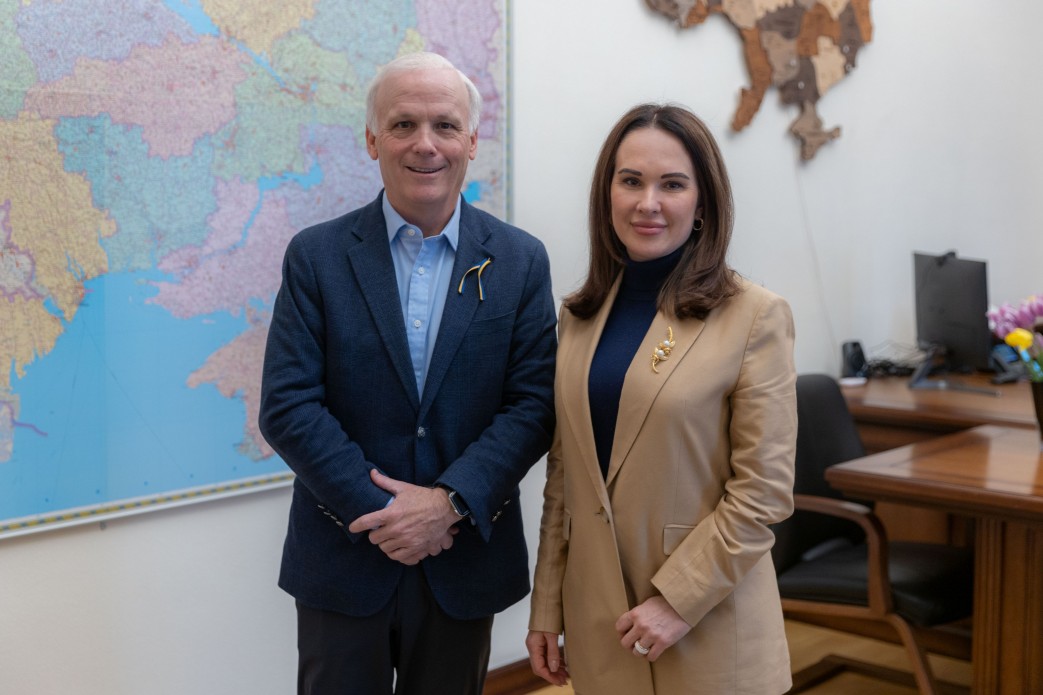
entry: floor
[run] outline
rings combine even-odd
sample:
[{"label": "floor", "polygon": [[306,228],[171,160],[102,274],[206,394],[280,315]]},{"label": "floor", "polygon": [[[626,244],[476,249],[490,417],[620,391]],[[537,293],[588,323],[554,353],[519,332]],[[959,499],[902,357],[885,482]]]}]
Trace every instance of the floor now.
[{"label": "floor", "polygon": [[[903,670],[908,670],[908,663],[903,648],[873,640],[855,637],[831,630],[791,622],[787,622],[787,631],[793,668],[797,670],[816,662],[826,654],[836,654],[875,662]],[[844,673],[806,692],[810,695],[916,695],[916,689],[864,677],[854,674]],[[962,685],[970,685],[970,663],[945,658],[931,656],[931,662],[936,678]],[[536,691],[530,695],[574,695],[571,687],[560,688],[549,686]]]}]

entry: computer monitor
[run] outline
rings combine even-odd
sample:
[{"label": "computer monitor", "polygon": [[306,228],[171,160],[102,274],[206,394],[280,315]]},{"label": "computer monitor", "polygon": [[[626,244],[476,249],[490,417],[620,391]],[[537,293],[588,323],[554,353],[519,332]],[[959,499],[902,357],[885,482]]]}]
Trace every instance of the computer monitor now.
[{"label": "computer monitor", "polygon": [[918,252],[913,254],[916,327],[918,346],[927,353],[927,357],[911,379],[910,386],[914,388],[963,388],[954,382],[942,381],[927,381],[927,377],[938,371],[968,373],[989,368],[991,351],[993,342],[986,315],[988,305],[986,261],[957,258],[956,252],[951,251],[942,255],[935,255]]}]

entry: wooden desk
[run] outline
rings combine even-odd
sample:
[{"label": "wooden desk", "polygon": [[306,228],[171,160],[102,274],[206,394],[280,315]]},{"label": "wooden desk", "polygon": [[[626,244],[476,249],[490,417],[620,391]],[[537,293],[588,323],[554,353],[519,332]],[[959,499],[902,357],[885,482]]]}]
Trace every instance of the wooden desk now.
[{"label": "wooden desk", "polygon": [[[987,424],[1012,426],[1036,429],[1031,391],[1027,382],[992,386],[987,375],[977,374],[972,376],[949,378],[975,387],[991,389],[1001,395],[995,396],[951,390],[915,390],[908,388],[908,378],[894,377],[872,378],[863,386],[842,388],[867,453],[871,454]],[[875,507],[892,540],[947,543],[965,545],[973,542],[973,526],[963,518],[933,510],[883,502]]]},{"label": "wooden desk", "polygon": [[954,514],[969,515],[976,519],[975,550],[975,580],[972,672],[974,693],[1023,695],[1027,693],[1043,693],[1043,461],[1039,430],[1000,426],[979,426],[967,431],[917,443],[834,466],[825,473],[828,481],[841,491],[855,497],[925,506]]},{"label": "wooden desk", "polygon": [[909,389],[907,378],[891,377],[869,379],[864,386],[842,388],[844,395],[868,452],[873,453],[985,424],[1037,428],[1030,387],[1027,382],[999,385],[991,385],[986,374],[966,377],[951,377],[970,385],[995,390],[1000,396],[994,396],[950,390],[934,391]]}]

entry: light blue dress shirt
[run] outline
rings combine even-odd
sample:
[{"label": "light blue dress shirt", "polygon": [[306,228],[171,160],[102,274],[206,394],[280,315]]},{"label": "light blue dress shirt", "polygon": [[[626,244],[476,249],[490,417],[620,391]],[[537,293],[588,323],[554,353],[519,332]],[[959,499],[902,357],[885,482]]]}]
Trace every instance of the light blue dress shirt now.
[{"label": "light blue dress shirt", "polygon": [[451,278],[459,236],[460,203],[458,199],[454,212],[446,226],[435,236],[424,238],[419,228],[406,222],[400,214],[394,210],[384,194],[382,202],[392,258],[394,265],[412,364],[419,394],[422,394],[442,317]]}]

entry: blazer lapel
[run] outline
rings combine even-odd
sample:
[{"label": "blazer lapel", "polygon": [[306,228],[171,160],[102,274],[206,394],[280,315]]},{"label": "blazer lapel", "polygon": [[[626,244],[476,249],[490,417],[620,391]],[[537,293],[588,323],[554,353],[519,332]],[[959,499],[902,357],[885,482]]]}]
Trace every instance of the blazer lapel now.
[{"label": "blazer lapel", "polygon": [[610,510],[606,481],[600,469],[592,427],[592,421],[588,388],[591,364],[621,282],[621,275],[616,280],[599,312],[591,320],[572,319],[567,354],[558,360],[557,368],[560,372],[560,383],[570,385],[562,390],[564,413],[558,415],[559,421],[563,419],[567,421],[572,432],[572,437],[578,444],[581,451],[581,459],[603,507]]},{"label": "blazer lapel", "polygon": [[[461,200],[461,211],[459,236],[450,284],[435,345],[424,386],[420,417],[423,418],[433,401],[479,305],[477,280],[472,273],[463,292],[458,292],[461,281],[468,270],[489,258],[495,260],[491,251],[484,246],[490,232],[476,217],[468,204]],[[492,263],[483,273],[483,282],[496,275],[496,264]]]},{"label": "blazer lapel", "polygon": [[[606,484],[609,488],[634,444],[657,395],[674,373],[678,364],[696,341],[704,326],[701,320],[689,319],[682,321],[658,311],[630,366],[624,379]],[[672,329],[674,346],[666,359],[660,360],[656,366],[657,373],[652,370],[652,355],[659,344],[668,339],[669,329]]]},{"label": "blazer lapel", "polygon": [[381,208],[381,196],[368,206],[359,218],[358,226],[352,232],[359,241],[348,250],[348,260],[353,270],[380,336],[386,346],[387,354],[407,393],[414,408],[419,408],[419,396],[407,342],[397,282],[386,231],[386,223]]}]

